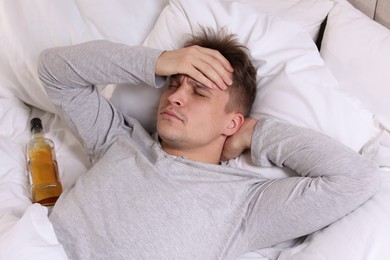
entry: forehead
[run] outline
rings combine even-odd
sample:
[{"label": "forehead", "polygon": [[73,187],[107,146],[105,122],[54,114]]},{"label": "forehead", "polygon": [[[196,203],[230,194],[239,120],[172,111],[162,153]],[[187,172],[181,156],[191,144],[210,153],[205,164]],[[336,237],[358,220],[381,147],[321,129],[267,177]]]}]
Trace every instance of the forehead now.
[{"label": "forehead", "polygon": [[182,84],[185,79],[186,79],[188,84],[195,88],[198,88],[211,93],[211,94],[219,96],[227,95],[228,93],[228,91],[221,90],[220,88],[210,89],[212,88],[207,87],[198,81],[193,78],[188,76],[189,75],[177,74],[169,76],[168,81],[168,82]]},{"label": "forehead", "polygon": [[196,80],[192,78],[187,75],[181,74],[177,74],[169,76],[169,80],[172,81],[176,81],[180,82],[184,80],[186,78],[188,78],[194,81],[194,82],[198,82]]}]

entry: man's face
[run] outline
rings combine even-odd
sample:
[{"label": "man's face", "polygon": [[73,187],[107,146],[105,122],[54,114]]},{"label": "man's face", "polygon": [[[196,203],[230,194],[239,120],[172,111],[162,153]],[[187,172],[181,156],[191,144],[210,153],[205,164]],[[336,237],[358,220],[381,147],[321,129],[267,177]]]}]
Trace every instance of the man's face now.
[{"label": "man's face", "polygon": [[157,132],[164,143],[172,147],[184,149],[192,149],[199,148],[212,143],[216,140],[223,137],[226,127],[229,123],[231,113],[227,113],[225,109],[229,96],[228,92],[217,88],[211,90],[188,76],[179,74],[170,77],[168,87],[163,93],[160,99],[159,107],[157,117]]}]

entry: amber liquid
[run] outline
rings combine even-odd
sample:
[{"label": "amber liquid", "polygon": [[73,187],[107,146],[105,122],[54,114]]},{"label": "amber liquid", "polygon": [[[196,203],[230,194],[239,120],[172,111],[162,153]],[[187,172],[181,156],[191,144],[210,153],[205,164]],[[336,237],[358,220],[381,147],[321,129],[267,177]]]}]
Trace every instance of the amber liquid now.
[{"label": "amber liquid", "polygon": [[40,140],[34,140],[29,144],[28,151],[28,168],[31,187],[31,194],[33,203],[40,203],[41,205],[48,206],[54,205],[58,198],[62,192],[62,187],[58,177],[58,169],[52,144],[50,140],[41,137]]}]

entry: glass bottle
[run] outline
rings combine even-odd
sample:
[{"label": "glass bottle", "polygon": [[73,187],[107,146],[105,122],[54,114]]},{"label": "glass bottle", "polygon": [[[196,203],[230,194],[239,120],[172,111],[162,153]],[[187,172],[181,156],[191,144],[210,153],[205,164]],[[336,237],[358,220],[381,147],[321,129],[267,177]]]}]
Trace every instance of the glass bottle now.
[{"label": "glass bottle", "polygon": [[45,206],[53,206],[62,192],[62,187],[59,179],[58,170],[53,141],[45,137],[44,134],[41,121],[39,118],[34,118],[30,121],[32,137],[27,146],[27,166],[30,184],[31,186],[31,197],[33,203],[39,203]]}]

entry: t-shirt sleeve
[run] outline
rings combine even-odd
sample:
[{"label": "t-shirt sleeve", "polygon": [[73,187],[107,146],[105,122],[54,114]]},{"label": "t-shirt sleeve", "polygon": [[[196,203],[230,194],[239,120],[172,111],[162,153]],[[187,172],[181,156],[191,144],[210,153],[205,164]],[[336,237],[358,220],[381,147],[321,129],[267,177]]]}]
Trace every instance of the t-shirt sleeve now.
[{"label": "t-shirt sleeve", "polygon": [[100,94],[96,85],[115,84],[127,83],[132,84],[145,83],[153,87],[162,87],[165,78],[155,76],[155,63],[162,51],[140,46],[132,46],[101,40],[71,46],[48,49],[42,52],[39,59],[38,70],[39,76],[48,95],[67,124],[84,145],[92,161],[98,159],[114,141],[118,135],[131,134],[132,125],[125,121],[122,113]]}]

